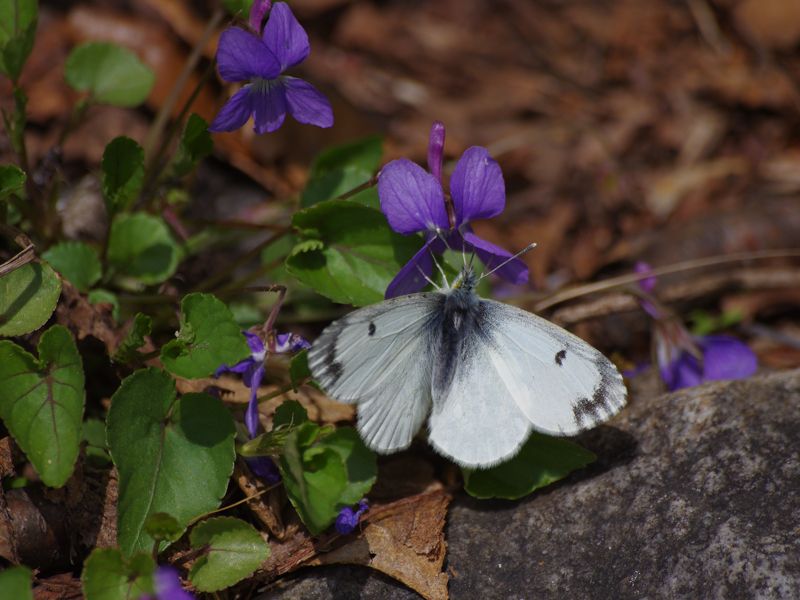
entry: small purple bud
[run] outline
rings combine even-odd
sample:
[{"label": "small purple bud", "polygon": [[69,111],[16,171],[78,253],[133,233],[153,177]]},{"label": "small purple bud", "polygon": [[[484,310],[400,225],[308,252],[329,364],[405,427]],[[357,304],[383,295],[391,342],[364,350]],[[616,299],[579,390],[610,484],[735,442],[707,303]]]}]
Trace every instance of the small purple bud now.
[{"label": "small purple bud", "polygon": [[429,145],[427,155],[427,159],[429,171],[438,181],[441,185],[442,180],[443,158],[443,150],[445,138],[445,128],[442,122],[437,120],[432,126],[429,139]]},{"label": "small purple bud", "polygon": [[[656,276],[652,276],[639,280],[638,283],[641,289],[648,293],[652,293],[657,281]],[[647,273],[652,273],[652,268],[646,262],[638,262],[634,267],[634,272],[638,274]]]},{"label": "small purple bud", "polygon": [[271,4],[271,0],[255,0],[252,5],[249,17],[250,25],[260,38],[262,34],[262,24],[264,15],[270,8]]},{"label": "small purple bud", "polygon": [[337,517],[335,524],[336,531],[342,535],[347,535],[353,531],[358,524],[361,514],[369,509],[366,498],[358,503],[358,510],[354,512],[349,506],[342,509]]}]

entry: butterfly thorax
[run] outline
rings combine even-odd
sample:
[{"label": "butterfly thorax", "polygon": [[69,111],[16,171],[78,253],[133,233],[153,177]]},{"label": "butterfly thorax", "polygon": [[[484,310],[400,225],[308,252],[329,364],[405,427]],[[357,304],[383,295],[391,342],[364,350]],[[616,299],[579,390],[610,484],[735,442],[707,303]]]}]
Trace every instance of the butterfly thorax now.
[{"label": "butterfly thorax", "polygon": [[454,313],[470,311],[474,309],[478,301],[478,297],[475,291],[479,278],[471,267],[464,266],[459,276],[450,288],[443,290],[446,298],[445,305],[445,312],[449,314]]}]

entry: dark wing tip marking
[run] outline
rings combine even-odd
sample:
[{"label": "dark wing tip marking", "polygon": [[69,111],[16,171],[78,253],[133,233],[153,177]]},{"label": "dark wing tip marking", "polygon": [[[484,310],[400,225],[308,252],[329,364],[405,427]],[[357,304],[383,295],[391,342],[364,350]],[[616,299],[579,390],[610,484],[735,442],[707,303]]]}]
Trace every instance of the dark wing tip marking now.
[{"label": "dark wing tip marking", "polygon": [[374,321],[369,323],[368,332],[369,336],[373,336],[375,334],[376,328]]},{"label": "dark wing tip marking", "polygon": [[558,366],[562,366],[567,353],[566,350],[563,350],[563,349],[556,353],[556,354],[554,358],[555,362]]},{"label": "dark wing tip marking", "polygon": [[327,383],[328,386],[334,386],[343,374],[344,371],[341,363],[333,361],[328,364],[326,371],[326,374],[329,379]]},{"label": "dark wing tip marking", "polygon": [[596,365],[601,378],[594,390],[591,398],[581,398],[573,403],[573,416],[578,429],[587,429],[612,417],[625,405],[627,393],[622,378],[612,363],[604,357],[600,360],[596,361]]}]

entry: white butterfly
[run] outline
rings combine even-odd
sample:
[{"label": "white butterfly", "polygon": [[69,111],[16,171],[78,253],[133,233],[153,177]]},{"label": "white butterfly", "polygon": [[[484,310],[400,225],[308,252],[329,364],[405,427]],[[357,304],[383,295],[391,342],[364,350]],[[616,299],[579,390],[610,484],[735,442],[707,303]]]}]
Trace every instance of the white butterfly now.
[{"label": "white butterfly", "polygon": [[487,468],[512,458],[534,430],[553,435],[570,436],[608,420],[626,404],[626,391],[621,375],[606,357],[576,336],[526,311],[478,296],[474,290],[480,278],[466,264],[453,286],[436,291],[406,295],[357,310],[327,326],[308,353],[309,366],[315,378],[330,397],[341,402],[357,404],[358,430],[368,446],[381,454],[406,449],[428,416],[429,443],[440,453],[466,468]]}]

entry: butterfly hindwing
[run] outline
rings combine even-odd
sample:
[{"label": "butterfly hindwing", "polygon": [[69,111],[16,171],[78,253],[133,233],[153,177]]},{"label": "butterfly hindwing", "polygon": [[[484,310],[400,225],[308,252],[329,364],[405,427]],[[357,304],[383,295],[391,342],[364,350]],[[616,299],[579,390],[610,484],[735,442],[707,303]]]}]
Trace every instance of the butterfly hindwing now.
[{"label": "butterfly hindwing", "polygon": [[392,452],[408,447],[427,415],[430,406],[431,372],[437,350],[436,322],[440,317],[444,296],[433,293],[404,296],[354,311],[326,328],[309,352],[309,365],[313,375],[331,398],[348,403],[358,403],[358,429],[368,446],[379,452]]}]

